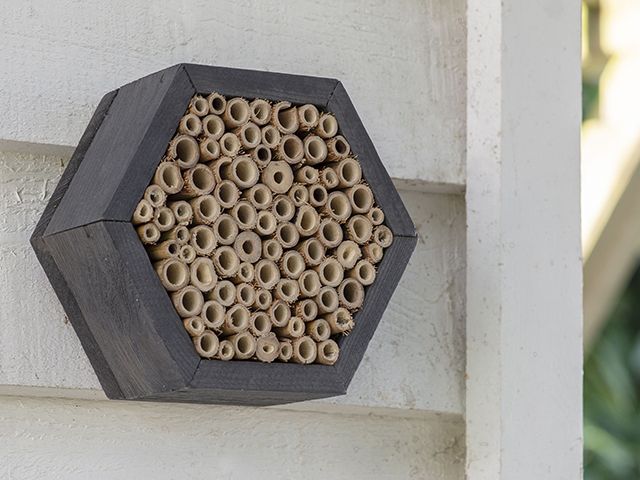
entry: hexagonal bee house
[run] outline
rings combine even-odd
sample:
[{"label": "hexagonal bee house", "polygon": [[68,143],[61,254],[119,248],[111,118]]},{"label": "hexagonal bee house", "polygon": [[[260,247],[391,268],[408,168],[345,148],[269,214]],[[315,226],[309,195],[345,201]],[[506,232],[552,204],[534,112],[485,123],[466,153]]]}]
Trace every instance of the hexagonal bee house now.
[{"label": "hexagonal bee house", "polygon": [[106,95],[100,103],[32,237],[32,244],[109,398],[256,405],[279,404],[344,394],[416,245],[416,234],[412,223],[343,86],[337,80],[206,66],[181,64],[143,78]]}]

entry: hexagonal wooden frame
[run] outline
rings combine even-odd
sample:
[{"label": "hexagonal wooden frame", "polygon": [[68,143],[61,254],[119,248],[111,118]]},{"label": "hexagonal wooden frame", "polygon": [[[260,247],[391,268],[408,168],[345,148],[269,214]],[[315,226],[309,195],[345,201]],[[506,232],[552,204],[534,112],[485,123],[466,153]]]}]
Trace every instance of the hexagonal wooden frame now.
[{"label": "hexagonal wooden frame", "polygon": [[[415,247],[417,233],[341,82],[331,79],[187,64],[179,64],[136,81],[104,95],[32,236],[31,243],[74,328],[108,397],[116,399],[257,405],[281,404],[344,394]],[[363,308],[356,315],[356,326],[351,335],[341,338],[341,356],[334,366],[207,360],[199,358],[129,219],[150,180],[192,96],[197,92],[207,94],[215,90],[228,96],[285,100],[298,104],[311,103],[335,114],[342,131],[361,162],[365,179],[369,183],[396,239],[385,253],[375,283],[368,288]]]}]

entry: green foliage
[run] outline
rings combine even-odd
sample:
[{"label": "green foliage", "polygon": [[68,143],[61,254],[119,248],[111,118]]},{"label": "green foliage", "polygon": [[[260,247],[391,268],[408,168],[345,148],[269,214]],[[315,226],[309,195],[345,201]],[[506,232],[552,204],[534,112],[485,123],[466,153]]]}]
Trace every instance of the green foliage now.
[{"label": "green foliage", "polygon": [[628,285],[597,343],[591,351],[585,363],[584,382],[585,480],[635,480],[640,478],[640,270],[638,270]]}]

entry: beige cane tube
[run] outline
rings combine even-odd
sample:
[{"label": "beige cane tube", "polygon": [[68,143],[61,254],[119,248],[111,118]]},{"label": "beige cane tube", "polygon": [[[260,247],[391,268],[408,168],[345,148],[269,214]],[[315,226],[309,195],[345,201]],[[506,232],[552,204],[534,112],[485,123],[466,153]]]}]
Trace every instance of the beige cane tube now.
[{"label": "beige cane tube", "polygon": [[362,257],[362,253],[359,246],[353,241],[348,240],[343,242],[337,247],[336,252],[336,257],[339,263],[346,269],[350,269],[354,268],[358,260]]},{"label": "beige cane tube", "polygon": [[202,292],[210,292],[215,286],[217,282],[217,277],[213,263],[209,258],[199,257],[194,260],[190,267],[190,276],[191,284]]},{"label": "beige cane tube", "polygon": [[230,132],[223,134],[219,141],[220,151],[222,155],[230,157],[235,157],[238,153],[240,149],[241,145],[239,140],[235,134]]},{"label": "beige cane tube", "polygon": [[201,357],[206,358],[213,358],[218,351],[219,347],[219,339],[214,333],[209,331],[205,331],[205,332],[198,336],[193,339],[194,344],[197,352]]},{"label": "beige cane tube", "polygon": [[384,248],[388,248],[392,244],[393,240],[393,234],[391,230],[387,226],[383,225],[379,225],[374,229],[373,234],[373,238],[374,242]]},{"label": "beige cane tube", "polygon": [[203,321],[200,317],[192,317],[183,320],[183,325],[185,329],[191,337],[196,337],[203,334],[205,330],[205,325]]},{"label": "beige cane tube", "polygon": [[305,162],[309,165],[317,165],[324,162],[328,154],[328,149],[324,140],[316,135],[307,135],[303,142],[303,146]]},{"label": "beige cane tube", "polygon": [[202,309],[204,302],[203,294],[194,286],[189,285],[179,290],[171,293],[171,298],[177,312],[181,317],[186,318],[199,315]]},{"label": "beige cane tube", "polygon": [[163,233],[161,238],[164,240],[174,240],[181,246],[187,244],[190,240],[190,234],[189,230],[186,226],[182,225],[177,225],[172,229],[168,231]]},{"label": "beige cane tube", "polygon": [[[307,237],[313,235],[318,231],[321,223],[320,221],[320,217],[316,209],[309,205],[305,205],[298,208],[298,209],[295,221],[295,226],[301,237]],[[338,224],[336,224],[341,232],[341,230]]]},{"label": "beige cane tube", "polygon": [[317,135],[324,139],[328,139],[334,136],[338,133],[338,123],[334,116],[328,113],[325,113],[320,116],[317,126],[313,130]]},{"label": "beige cane tube", "polygon": [[219,143],[211,137],[207,137],[201,141],[199,145],[201,161],[208,162],[217,159],[220,155],[221,152]]},{"label": "beige cane tube", "polygon": [[299,124],[296,107],[292,107],[290,103],[285,101],[280,101],[272,107],[271,124],[277,128],[282,134],[293,134],[298,130]]},{"label": "beige cane tube", "polygon": [[330,161],[338,161],[346,159],[350,152],[350,145],[343,136],[339,135],[327,141],[328,156],[327,156]]},{"label": "beige cane tube", "polygon": [[260,126],[264,126],[270,121],[271,115],[271,104],[267,101],[263,99],[254,99],[250,104],[250,117],[251,121]]},{"label": "beige cane tube", "polygon": [[309,336],[303,336],[302,337],[294,339],[292,343],[293,348],[292,361],[296,363],[305,364],[313,363],[317,357],[317,345]]},{"label": "beige cane tube", "polygon": [[176,194],[183,188],[183,179],[178,166],[175,162],[161,162],[157,168],[154,177],[154,183],[158,185],[166,194]]},{"label": "beige cane tube", "polygon": [[233,162],[233,159],[227,156],[223,156],[214,161],[209,163],[208,165],[212,172],[217,183],[221,183],[224,179],[222,175],[222,170]]},{"label": "beige cane tube", "polygon": [[230,341],[225,339],[220,341],[219,346],[218,353],[216,358],[223,361],[228,361],[232,360],[235,354],[233,345]]},{"label": "beige cane tube", "polygon": [[157,209],[156,208],[154,216],[153,223],[161,232],[165,232],[170,230],[174,227],[176,222],[175,217],[171,209],[167,207],[161,207]]},{"label": "beige cane tube", "polygon": [[209,139],[217,141],[220,139],[225,132],[225,127],[224,123],[220,117],[216,115],[207,115],[202,121],[203,130],[203,134]]},{"label": "beige cane tube", "polygon": [[263,259],[255,264],[255,280],[260,287],[270,291],[277,283],[280,279],[280,272],[274,261]]},{"label": "beige cane tube", "polygon": [[320,264],[324,257],[326,250],[324,246],[316,238],[311,238],[304,241],[298,248],[298,252],[302,255],[305,262],[308,266],[315,266]]},{"label": "beige cane tube", "polygon": [[302,131],[309,131],[317,126],[319,119],[320,115],[317,108],[311,104],[305,104],[305,105],[298,107],[297,111],[299,124],[299,129]]},{"label": "beige cane tube", "polygon": [[212,192],[215,186],[215,178],[210,168],[202,164],[198,164],[192,168],[188,169],[183,172],[183,188],[179,195],[173,198],[194,198],[194,197],[206,195]]},{"label": "beige cane tube", "polygon": [[277,128],[271,125],[265,125],[261,130],[262,143],[267,147],[271,149],[275,149],[279,145],[281,137],[280,133]]},{"label": "beige cane tube", "polygon": [[332,335],[347,334],[352,330],[355,324],[351,313],[345,307],[340,307],[333,312],[327,313],[324,317],[330,326]]},{"label": "beige cane tube", "polygon": [[245,124],[249,121],[250,115],[250,108],[248,102],[244,99],[240,97],[235,97],[229,100],[228,98],[225,110],[222,116],[224,122],[227,128],[231,129],[243,126]]},{"label": "beige cane tube", "polygon": [[308,166],[303,166],[298,169],[295,174],[295,180],[298,182],[309,185],[312,184],[317,183],[319,179],[319,171],[313,167],[306,165]]},{"label": "beige cane tube", "polygon": [[255,227],[257,220],[257,210],[247,201],[241,200],[230,210],[230,214],[241,230],[247,230],[252,229]]},{"label": "beige cane tube", "polygon": [[249,330],[253,335],[257,337],[261,337],[266,335],[270,333],[272,327],[271,320],[268,314],[264,312],[256,312],[251,314],[250,321]]},{"label": "beige cane tube", "polygon": [[315,268],[320,280],[323,285],[327,285],[332,287],[336,287],[343,281],[344,275],[344,269],[340,263],[333,257],[329,257],[322,261],[320,265]]},{"label": "beige cane tube", "polygon": [[196,95],[191,99],[188,110],[190,114],[191,113],[196,115],[200,117],[204,116],[208,113],[209,109],[208,107],[207,100],[200,95]]},{"label": "beige cane tube", "polygon": [[348,188],[352,187],[360,182],[362,178],[362,171],[359,162],[353,158],[345,158],[345,159],[337,163],[334,170],[338,178],[338,184],[340,188]]},{"label": "beige cane tube", "polygon": [[305,332],[305,324],[301,318],[295,317],[291,317],[287,324],[283,327],[278,327],[274,329],[279,338],[289,338],[293,339],[298,338],[303,336]]},{"label": "beige cane tube", "polygon": [[288,196],[284,195],[277,195],[273,200],[271,210],[273,214],[278,222],[287,222],[292,219],[295,214],[296,209],[294,204],[292,200]]},{"label": "beige cane tube", "polygon": [[191,264],[197,258],[197,254],[194,248],[190,245],[181,245],[179,251],[178,258],[182,261],[187,264]]},{"label": "beige cane tube", "polygon": [[242,196],[250,202],[257,210],[261,210],[269,208],[272,204],[273,198],[271,190],[265,185],[261,183],[259,183],[246,190],[243,192]]},{"label": "beige cane tube", "polygon": [[229,307],[235,303],[236,291],[235,285],[231,282],[227,280],[219,280],[212,291],[208,295],[208,299],[215,301],[219,303],[225,307]]},{"label": "beige cane tube", "polygon": [[235,158],[231,164],[225,166],[220,170],[223,178],[233,181],[240,189],[246,189],[251,187],[258,182],[260,175],[258,168],[254,161],[247,155],[242,155]]},{"label": "beige cane tube", "polygon": [[251,307],[255,301],[256,292],[254,287],[247,283],[241,283],[236,286],[236,299],[239,304],[247,307]]},{"label": "beige cane tube", "polygon": [[310,270],[305,270],[298,279],[298,281],[300,288],[300,292],[303,297],[316,297],[319,293],[321,289],[322,285],[319,278],[317,272]]},{"label": "beige cane tube", "polygon": [[278,359],[283,362],[287,362],[291,360],[293,353],[293,348],[292,343],[290,339],[284,339],[280,341],[280,349]]},{"label": "beige cane tube", "polygon": [[347,195],[342,192],[334,191],[329,194],[325,205],[323,209],[324,212],[339,223],[343,223],[350,217],[352,210],[351,204]]},{"label": "beige cane tube", "polygon": [[258,338],[256,342],[256,350],[255,355],[258,360],[266,363],[270,363],[277,359],[280,352],[280,344],[275,334],[268,334]]},{"label": "beige cane tube", "polygon": [[165,192],[160,186],[155,184],[150,184],[145,190],[144,197],[143,197],[146,201],[150,203],[153,208],[158,208],[165,205],[167,196]]},{"label": "beige cane tube", "polygon": [[307,298],[296,303],[295,308],[295,315],[303,319],[303,321],[308,322],[313,320],[317,317],[318,313],[318,309],[317,305],[314,300]]},{"label": "beige cane tube", "polygon": [[367,217],[371,222],[374,226],[376,226],[381,225],[384,221],[384,214],[382,210],[378,207],[374,207],[368,212]]},{"label": "beige cane tube", "polygon": [[223,334],[227,335],[231,335],[247,331],[250,323],[250,312],[245,306],[236,304],[232,306],[227,310],[223,324],[221,328]]},{"label": "beige cane tube", "polygon": [[374,200],[373,194],[370,188],[363,184],[358,184],[345,191],[351,204],[354,213],[365,214],[372,208]]},{"label": "beige cane tube", "polygon": [[276,229],[275,235],[275,239],[285,248],[291,248],[295,247],[299,243],[300,235],[296,227],[293,223],[287,222],[283,222],[285,223],[280,223]]},{"label": "beige cane tube", "polygon": [[268,310],[268,313],[273,326],[276,327],[282,327],[286,326],[291,318],[291,312],[290,308],[287,303],[281,300],[274,300]]},{"label": "beige cane tube", "polygon": [[247,262],[241,262],[239,266],[238,271],[235,276],[234,279],[236,283],[248,283],[253,281],[255,273],[254,267],[251,263]]},{"label": "beige cane tube", "polygon": [[302,162],[304,155],[304,146],[302,140],[294,134],[283,135],[276,151],[276,157],[278,160],[282,160],[292,165]]},{"label": "beige cane tube", "polygon": [[151,204],[147,200],[143,199],[138,202],[138,203],[132,217],[132,224],[137,225],[147,223],[153,219],[154,215],[154,210]]},{"label": "beige cane tube", "polygon": [[319,184],[315,184],[308,187],[309,195],[309,202],[313,207],[320,208],[326,205],[329,197],[326,189],[323,185]]},{"label": "beige cane tube", "polygon": [[277,221],[274,215],[270,211],[260,210],[257,215],[256,229],[257,233],[263,236],[272,235],[270,234],[274,233],[277,227]]},{"label": "beige cane tube", "polygon": [[237,236],[233,247],[236,253],[242,262],[256,263],[260,258],[262,253],[262,242],[259,236],[252,231],[243,231]]},{"label": "beige cane tube", "polygon": [[221,210],[219,205],[214,196],[210,195],[202,195],[204,196],[197,197],[189,201],[190,204],[193,210],[194,218],[194,223],[199,224],[212,225],[216,220],[220,214]]},{"label": "beige cane tube", "polygon": [[363,247],[365,258],[373,264],[377,264],[382,260],[383,256],[383,248],[376,243],[370,243]]},{"label": "beige cane tube", "polygon": [[287,192],[293,183],[293,173],[291,167],[284,161],[271,161],[264,169],[261,174],[261,181],[276,194],[283,194]]},{"label": "beige cane tube", "polygon": [[237,237],[239,231],[239,227],[233,218],[227,214],[221,214],[215,222],[212,227],[219,244],[224,245],[232,245]]},{"label": "beige cane tube", "polygon": [[255,123],[249,122],[244,125],[233,130],[237,136],[243,149],[246,151],[256,148],[261,142],[261,130]]},{"label": "beige cane tube", "polygon": [[287,278],[297,280],[305,269],[306,267],[303,256],[298,252],[294,250],[290,250],[285,252],[280,261],[280,269],[282,274]]},{"label": "beige cane tube", "polygon": [[353,215],[347,223],[346,229],[348,238],[362,245],[368,242],[372,235],[373,231],[373,227],[370,221],[365,216],[359,215]]},{"label": "beige cane tube", "polygon": [[260,144],[253,149],[248,152],[252,160],[257,164],[260,169],[266,167],[272,158],[272,153],[270,149],[264,145]]},{"label": "beige cane tube", "polygon": [[226,98],[222,95],[216,92],[212,92],[207,98],[208,107],[208,111],[212,114],[218,115],[222,115],[225,111],[227,103]]},{"label": "beige cane tube", "polygon": [[320,171],[320,181],[323,186],[329,190],[336,188],[339,184],[339,179],[335,171],[331,168],[326,168]]},{"label": "beige cane tube", "polygon": [[329,324],[326,320],[322,319],[317,319],[306,324],[306,334],[311,337],[314,341],[318,342],[322,342],[330,338],[331,333],[331,329]]},{"label": "beige cane tube", "polygon": [[342,243],[343,237],[343,232],[341,227],[335,220],[329,219],[324,219],[320,224],[317,230],[316,236],[321,243],[327,248],[336,248]]},{"label": "beige cane tube", "polygon": [[199,160],[199,146],[197,142],[193,137],[186,135],[179,135],[170,142],[168,152],[169,157],[175,160],[180,168],[185,169],[191,168],[197,164]]},{"label": "beige cane tube", "polygon": [[193,210],[190,204],[186,201],[180,200],[181,201],[169,202],[168,206],[172,211],[174,215],[176,222],[177,226],[185,226],[191,223],[193,216]]},{"label": "beige cane tube", "polygon": [[181,134],[188,135],[193,137],[197,137],[201,133],[203,128],[202,123],[200,119],[195,113],[189,113],[182,117],[179,123],[178,132]]},{"label": "beige cane tube", "polygon": [[147,250],[150,258],[155,261],[170,258],[177,258],[179,250],[178,244],[172,240],[166,240],[159,244],[154,246],[148,247]]},{"label": "beige cane tube", "polygon": [[189,269],[186,264],[178,260],[170,258],[170,259],[155,263],[154,267],[159,277],[162,284],[167,291],[177,291],[187,286],[190,280]]},{"label": "beige cane tube", "polygon": [[226,311],[225,307],[218,302],[211,300],[205,302],[202,309],[201,316],[205,326],[210,329],[216,331],[220,331],[225,319]]},{"label": "beige cane tube", "polygon": [[355,310],[360,308],[364,301],[365,294],[363,285],[354,278],[345,278],[337,289],[340,305],[350,310]]},{"label": "beige cane tube", "polygon": [[366,286],[371,285],[375,281],[376,275],[376,270],[372,263],[365,259],[358,261],[353,269],[348,272],[348,277],[353,278],[363,285]]},{"label": "beige cane tube", "polygon": [[237,186],[232,181],[228,180],[223,180],[217,183],[213,193],[214,196],[222,208],[232,208],[238,201],[240,197],[240,192]]},{"label": "beige cane tube", "polygon": [[212,259],[217,272],[222,277],[232,277],[238,272],[240,261],[237,254],[235,253],[234,249],[228,246],[220,246],[214,251]]},{"label": "beige cane tube", "polygon": [[270,238],[262,241],[262,256],[266,259],[275,262],[279,261],[283,253],[283,247],[276,239]]},{"label": "beige cane tube", "polygon": [[307,187],[299,183],[295,184],[294,183],[288,193],[289,198],[290,198],[295,206],[299,207],[303,205],[308,202],[309,198],[309,193]]},{"label": "beige cane tube", "polygon": [[297,281],[289,278],[284,278],[279,281],[276,285],[274,294],[275,298],[282,300],[290,304],[296,301],[300,294],[300,289]]},{"label": "beige cane tube", "polygon": [[316,362],[323,365],[334,365],[338,359],[340,350],[338,344],[334,340],[328,339],[317,344],[317,357]]},{"label": "beige cane tube", "polygon": [[337,291],[333,287],[327,286],[323,286],[320,290],[318,294],[315,299],[318,306],[318,310],[320,314],[323,314],[333,312],[339,307],[340,300]]},{"label": "beige cane tube", "polygon": [[248,332],[243,332],[231,336],[229,339],[232,343],[234,347],[235,353],[234,358],[238,360],[242,360],[251,358],[255,354],[257,346],[257,342],[255,338]]},{"label": "beige cane tube", "polygon": [[257,289],[256,294],[255,307],[261,310],[267,310],[271,306],[272,302],[272,296],[269,290],[263,289]]}]

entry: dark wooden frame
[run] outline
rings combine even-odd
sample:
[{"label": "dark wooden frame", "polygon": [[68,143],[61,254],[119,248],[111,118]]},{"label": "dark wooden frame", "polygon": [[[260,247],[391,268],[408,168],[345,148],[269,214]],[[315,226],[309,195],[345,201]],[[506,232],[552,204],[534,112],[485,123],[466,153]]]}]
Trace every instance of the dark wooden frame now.
[{"label": "dark wooden frame", "polygon": [[[418,241],[412,222],[341,82],[331,79],[188,64],[179,64],[126,85],[103,97],[32,236],[31,242],[109,398],[251,405],[280,404],[344,394]],[[130,222],[132,212],[144,192],[191,97],[197,92],[208,93],[213,90],[231,96],[258,97],[273,100],[288,100],[296,104],[312,103],[335,114],[343,132],[361,161],[364,174],[386,216],[386,222],[396,237],[380,265],[376,282],[368,288],[365,304],[356,316],[357,326],[350,335],[341,339],[341,356],[334,366],[206,360],[199,359]]]}]

